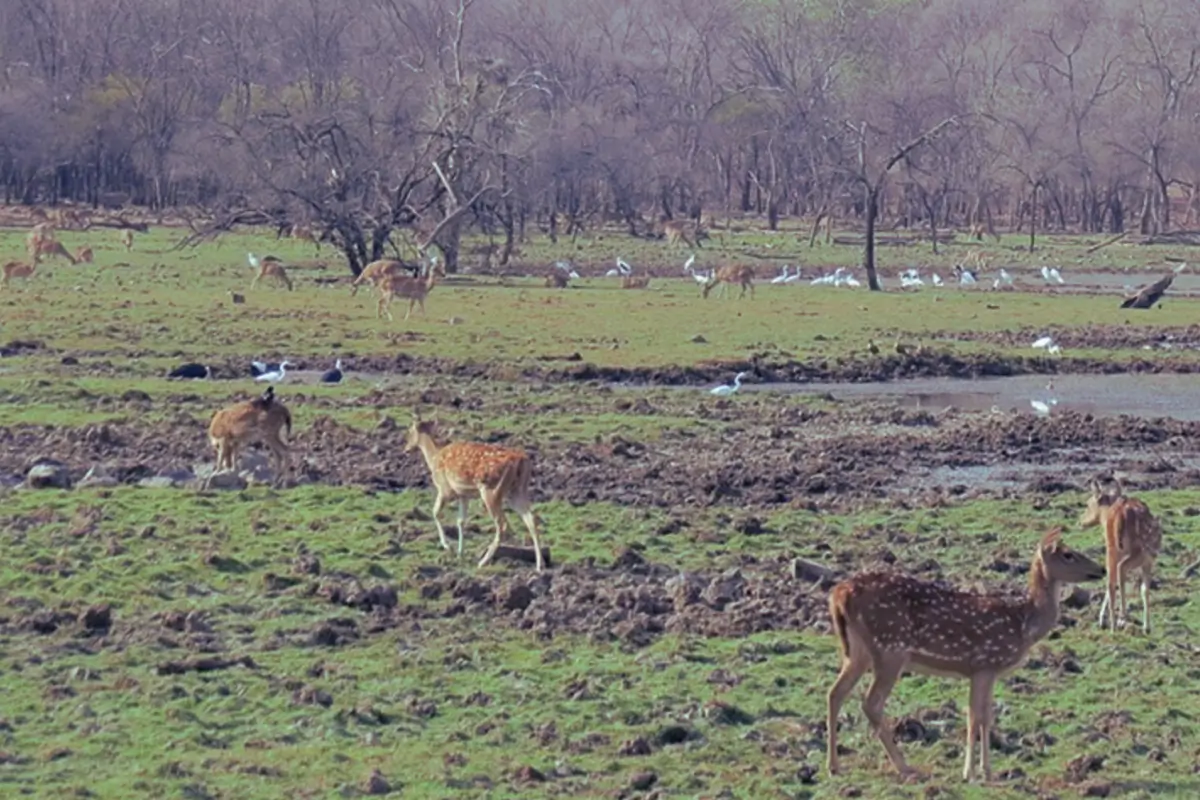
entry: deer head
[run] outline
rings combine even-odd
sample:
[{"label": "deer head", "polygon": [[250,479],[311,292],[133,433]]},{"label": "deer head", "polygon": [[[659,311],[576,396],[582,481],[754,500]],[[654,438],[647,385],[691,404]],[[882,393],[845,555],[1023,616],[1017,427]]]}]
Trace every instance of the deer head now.
[{"label": "deer head", "polygon": [[425,420],[421,419],[418,412],[413,411],[413,420],[408,429],[404,449],[405,453],[417,449],[420,445],[420,441],[423,436],[427,436],[433,438],[437,429],[437,419]]},{"label": "deer head", "polygon": [[1068,583],[1076,583],[1103,578],[1105,574],[1105,567],[1083,554],[1073,550],[1061,541],[1062,526],[1049,530],[1042,539],[1036,559],[1040,564],[1046,578],[1053,582]]},{"label": "deer head", "polygon": [[1085,528],[1099,523],[1104,509],[1110,507],[1122,494],[1122,489],[1118,480],[1115,492],[1106,493],[1098,480],[1093,479],[1090,484],[1091,492],[1086,508],[1079,518],[1079,525]]}]

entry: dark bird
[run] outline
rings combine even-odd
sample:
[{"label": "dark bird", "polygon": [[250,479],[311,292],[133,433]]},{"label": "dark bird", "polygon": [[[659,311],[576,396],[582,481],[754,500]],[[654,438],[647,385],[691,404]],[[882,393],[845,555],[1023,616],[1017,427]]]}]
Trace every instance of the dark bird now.
[{"label": "dark bird", "polygon": [[188,363],[175,368],[168,374],[168,378],[177,378],[202,379],[211,377],[211,370],[208,366],[197,363]]},{"label": "dark bird", "polygon": [[257,408],[265,409],[271,406],[274,401],[274,387],[270,385],[260,397],[255,399],[253,403]]},{"label": "dark bird", "polygon": [[1121,304],[1121,308],[1149,309],[1160,300],[1173,281],[1175,274],[1168,274],[1159,280],[1142,288],[1136,293],[1126,296]]},{"label": "dark bird", "polygon": [[339,357],[336,362],[335,367],[323,373],[319,380],[324,383],[339,383],[343,380],[342,364]]}]

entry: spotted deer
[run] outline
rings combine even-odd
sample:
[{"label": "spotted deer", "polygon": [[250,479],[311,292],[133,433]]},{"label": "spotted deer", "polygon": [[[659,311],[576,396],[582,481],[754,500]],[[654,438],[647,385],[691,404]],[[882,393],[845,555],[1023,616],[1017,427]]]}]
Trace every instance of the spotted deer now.
[{"label": "spotted deer", "polygon": [[488,564],[494,556],[507,529],[504,508],[506,504],[519,514],[529,533],[535,552],[537,572],[545,567],[530,496],[532,461],[524,451],[490,444],[461,442],[439,445],[435,437],[437,421],[421,419],[415,411],[407,433],[405,452],[420,450],[428,468],[437,494],[432,512],[442,548],[450,549],[440,515],[447,501],[457,501],[459,509],[457,520],[458,545],[457,554],[461,557],[463,546],[463,529],[471,495],[477,492],[496,527],[495,538],[477,565],[482,567]]},{"label": "spotted deer", "polygon": [[1048,635],[1059,619],[1059,592],[1061,585],[1103,578],[1104,567],[1082,554],[1071,550],[1061,540],[1061,527],[1043,536],[1032,559],[1027,597],[1018,600],[999,594],[976,594],[891,572],[865,572],[840,583],[830,592],[829,609],[841,656],[841,670],[828,695],[827,768],[832,775],[839,771],[837,724],[841,706],[864,673],[873,672],[873,681],[862,704],[868,722],[895,767],[903,775],[915,774],[896,745],[884,714],[885,703],[903,671],[968,679],[971,683],[963,780],[970,781],[975,773],[974,751],[978,742],[984,779],[991,780],[989,747],[995,681],[1022,665],[1032,645]]},{"label": "spotted deer", "polygon": [[238,451],[245,445],[258,440],[271,452],[275,463],[276,475],[275,483],[279,485],[284,480],[288,466],[288,444],[281,437],[281,431],[286,429],[289,440],[292,432],[292,417],[286,406],[274,397],[274,387],[269,387],[261,396],[238,403],[216,412],[211,419],[208,431],[210,442],[216,451],[217,459],[213,474],[205,482],[206,489],[216,473],[236,470]]},{"label": "spotted deer", "polygon": [[42,222],[32,226],[25,239],[26,250],[31,259],[35,258],[39,247],[43,246],[43,242],[50,242],[55,240],[55,229],[53,224],[49,222]]},{"label": "spotted deer", "polygon": [[292,238],[303,241],[306,241],[313,244],[317,255],[320,253],[320,241],[310,225],[293,225],[290,232]]},{"label": "spotted deer", "polygon": [[430,269],[424,277],[415,277],[392,273],[383,276],[378,285],[382,293],[377,305],[377,318],[381,318],[385,312],[390,322],[395,320],[389,308],[395,298],[404,298],[409,301],[404,320],[408,320],[415,306],[419,305],[422,314],[425,314],[424,300],[436,284],[438,277],[445,275],[439,265]]},{"label": "spotted deer", "polygon": [[94,259],[94,255],[92,247],[82,246],[75,252],[75,260],[79,263],[93,263]]},{"label": "spotted deer", "polygon": [[0,275],[0,286],[7,288],[12,280],[16,278],[26,279],[32,276],[36,268],[36,264],[28,264],[21,262],[11,261],[4,264],[2,268],[2,275]]},{"label": "spotted deer", "polygon": [[128,252],[132,250],[134,239],[133,230],[126,228],[120,233],[120,241]]},{"label": "spotted deer", "polygon": [[748,266],[727,265],[716,269],[707,283],[703,286],[702,297],[707,298],[712,289],[720,283],[721,287],[720,296],[727,296],[729,284],[737,284],[741,286],[740,299],[744,297],[748,288],[752,297],[754,296],[754,287],[753,283],[754,273],[752,268]]},{"label": "spotted deer", "polygon": [[[1144,632],[1149,632],[1148,590],[1156,559],[1162,544],[1161,525],[1153,516],[1144,502],[1124,495],[1120,481],[1114,479],[1114,491],[1104,492],[1098,480],[1091,483],[1092,493],[1078,523],[1085,528],[1099,525],[1104,529],[1107,573],[1107,585],[1099,616],[1099,623],[1103,628],[1107,614],[1112,631],[1125,622],[1127,611],[1125,587],[1130,575],[1134,570],[1140,570],[1141,579],[1140,592],[1143,607],[1142,628]],[[1120,602],[1119,617],[1116,606],[1118,590]]]},{"label": "spotted deer", "polygon": [[403,275],[412,269],[399,260],[381,259],[367,264],[351,284],[351,295],[355,296],[360,286],[367,283],[377,288],[387,275]]},{"label": "spotted deer", "polygon": [[31,257],[35,263],[40,263],[43,257],[54,256],[65,258],[73,265],[77,263],[77,258],[66,249],[61,243],[54,239],[38,239],[34,243],[30,253]]},{"label": "spotted deer", "polygon": [[291,292],[294,288],[292,281],[282,263],[279,259],[273,256],[264,256],[259,261],[259,269],[251,284],[251,289],[255,289],[261,279],[272,278],[286,286]]},{"label": "spotted deer", "polygon": [[661,223],[665,240],[670,247],[681,241],[694,249],[699,247],[699,230],[689,222],[680,220],[668,220]]}]

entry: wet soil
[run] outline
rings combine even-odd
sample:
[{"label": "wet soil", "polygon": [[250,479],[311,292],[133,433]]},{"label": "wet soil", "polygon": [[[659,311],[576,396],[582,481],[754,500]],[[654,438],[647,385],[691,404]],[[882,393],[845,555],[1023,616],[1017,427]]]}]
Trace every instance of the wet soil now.
[{"label": "wet soil", "polygon": [[[587,442],[494,430],[490,441],[519,445],[534,455],[536,499],[554,499],[580,505],[595,501],[663,508],[687,508],[797,505],[815,510],[848,510],[885,500],[908,505],[937,505],[952,497],[1010,493],[1022,490],[1053,493],[1081,488],[1098,472],[1120,468],[1130,486],[1152,488],[1195,486],[1200,477],[1193,443],[1200,434],[1200,422],[1065,412],[1051,416],[916,409],[881,402],[834,402],[822,407],[775,403],[766,397],[749,402],[697,397],[663,398],[664,408],[618,395],[611,407],[646,429],[660,413],[706,420],[709,426],[665,429],[650,442],[616,433]],[[298,394],[287,397],[295,409],[309,404],[316,418],[295,430],[295,480],[393,491],[430,485],[426,466],[418,456],[404,453],[406,419],[387,416],[393,408],[444,407],[448,413],[479,407],[481,399],[448,391],[403,394],[375,391],[358,399],[360,405],[377,408],[380,421],[370,430],[351,427],[320,411],[332,401]],[[75,428],[27,425],[0,427],[0,475],[15,483],[37,460],[52,459],[66,464],[76,481],[93,465],[104,465],[118,481],[129,482],[212,459],[204,423],[185,413],[157,422],[121,421]],[[487,413],[526,419],[540,410],[517,398],[488,404]],[[558,412],[570,414],[569,399]],[[596,414],[594,403],[580,414]]]}]

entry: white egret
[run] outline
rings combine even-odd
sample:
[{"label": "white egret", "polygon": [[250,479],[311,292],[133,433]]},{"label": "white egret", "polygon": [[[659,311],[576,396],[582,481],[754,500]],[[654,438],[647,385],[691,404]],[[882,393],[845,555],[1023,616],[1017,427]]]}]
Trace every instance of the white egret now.
[{"label": "white egret", "polygon": [[739,390],[741,385],[741,379],[748,373],[740,372],[735,377],[733,385],[720,385],[710,390],[710,394],[716,396],[727,396],[731,395]]},{"label": "white egret", "polygon": [[286,375],[286,367],[290,365],[290,361],[284,360],[279,365],[277,370],[273,371],[265,372],[256,376],[254,381],[261,382],[265,381],[275,383],[282,381]]}]

